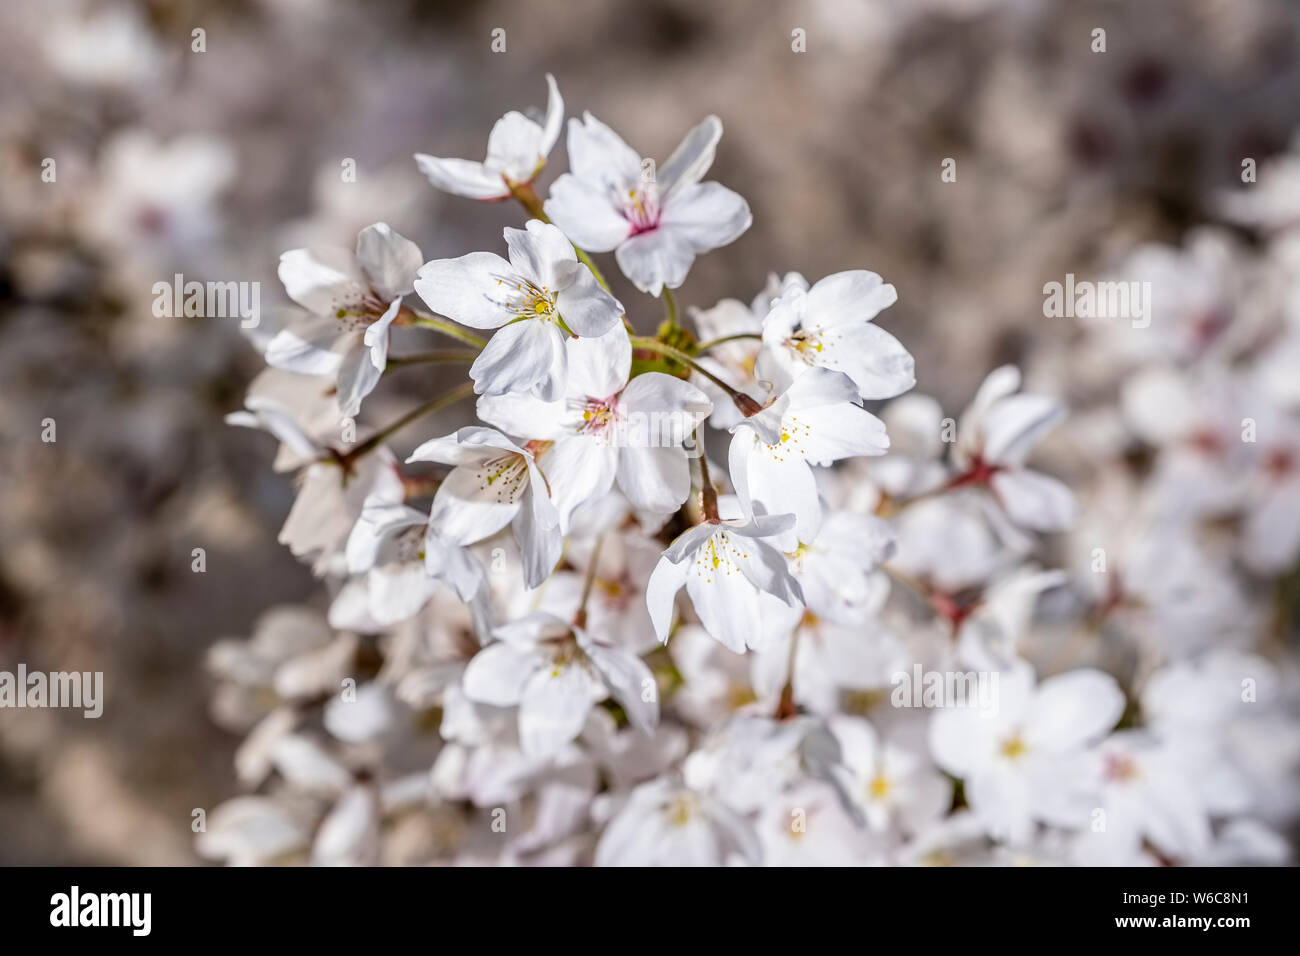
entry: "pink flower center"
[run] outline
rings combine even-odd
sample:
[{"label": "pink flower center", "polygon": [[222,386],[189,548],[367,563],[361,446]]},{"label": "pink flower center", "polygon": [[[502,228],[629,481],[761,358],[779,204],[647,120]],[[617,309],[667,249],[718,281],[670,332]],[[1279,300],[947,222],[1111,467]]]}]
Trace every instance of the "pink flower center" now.
[{"label": "pink flower center", "polygon": [[1111,753],[1104,756],[1103,774],[1106,780],[1113,781],[1122,781],[1129,780],[1137,776],[1138,772],[1137,765],[1129,755],[1121,753]]},{"label": "pink flower center", "polygon": [[1209,457],[1218,457],[1224,453],[1223,441],[1217,433],[1207,427],[1195,431],[1188,437],[1188,443],[1200,453]]},{"label": "pink flower center", "polygon": [[1294,456],[1289,448],[1276,448],[1269,451],[1266,455],[1264,463],[1264,471],[1269,478],[1276,481],[1284,480],[1292,474],[1296,466]]},{"label": "pink flower center", "polygon": [[166,233],[169,227],[169,217],[166,210],[151,204],[144,204],[135,213],[135,225],[140,232],[152,238],[160,238]]},{"label": "pink flower center", "polygon": [[621,198],[622,215],[631,224],[633,236],[653,230],[658,226],[661,213],[657,188],[655,182],[642,182],[638,187],[628,190],[627,195]]},{"label": "pink flower center", "polygon": [[947,488],[952,489],[969,485],[986,485],[996,473],[1002,470],[1002,466],[984,461],[981,457],[975,456],[967,471],[955,477],[949,481]]},{"label": "pink flower center", "polygon": [[615,425],[617,414],[617,396],[611,396],[603,399],[588,398],[582,407],[582,413],[583,423],[580,430],[586,434],[604,435],[611,431]]}]

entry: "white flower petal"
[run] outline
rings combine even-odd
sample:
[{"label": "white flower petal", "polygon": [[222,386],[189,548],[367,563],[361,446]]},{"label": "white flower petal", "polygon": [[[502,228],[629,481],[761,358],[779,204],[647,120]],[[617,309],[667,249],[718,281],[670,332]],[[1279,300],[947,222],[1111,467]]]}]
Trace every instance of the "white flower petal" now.
[{"label": "white flower petal", "polygon": [[572,117],[569,122],[567,146],[572,174],[582,179],[599,184],[634,183],[639,178],[641,157],[633,150],[610,128],[598,120],[589,112],[585,112],[582,121]]},{"label": "white flower petal", "polygon": [[1065,530],[1073,525],[1075,513],[1075,497],[1067,486],[1055,478],[1026,469],[1012,469],[995,473],[990,480],[990,485],[1003,509],[1015,524],[1034,530],[1051,532]]},{"label": "white flower petal", "polygon": [[506,260],[492,253],[475,252],[455,259],[434,260],[422,266],[414,283],[414,289],[433,311],[470,327],[484,329],[498,328],[515,317],[501,305],[499,287],[515,272]]},{"label": "white flower petal", "polygon": [[278,268],[278,275],[290,298],[316,315],[334,317],[339,309],[349,309],[361,301],[366,292],[353,256],[347,250],[331,248],[290,250],[281,255]]},{"label": "white flower petal", "polygon": [[630,236],[632,228],[620,209],[613,204],[608,193],[597,183],[580,178],[570,173],[564,173],[552,185],[543,209],[552,222],[578,247],[591,252],[609,252]]},{"label": "white flower petal", "polygon": [[695,256],[696,250],[687,236],[677,231],[666,229],[662,226],[627,239],[618,246],[615,254],[617,263],[624,274],[641,291],[658,296],[664,287],[677,288],[684,282]]},{"label": "white flower petal", "polygon": [[636,510],[658,515],[674,512],[689,496],[691,484],[689,462],[685,450],[679,447],[659,447],[639,445],[625,445],[619,449],[617,464],[617,479],[620,490]]},{"label": "white flower petal", "polygon": [[401,301],[398,297],[392,301],[384,314],[367,328],[363,336],[363,342],[369,350],[370,359],[375,368],[381,372],[386,369],[391,326],[400,311]]},{"label": "white flower petal", "polygon": [[[658,695],[652,672],[641,658],[630,652],[600,644],[580,631],[575,631],[578,642],[600,674],[615,700],[623,707],[632,725],[645,734],[650,734],[658,723],[659,717]],[[647,688],[652,691],[645,700]]]},{"label": "white flower petal", "polygon": [[548,97],[545,116],[542,126],[542,133],[539,149],[540,157],[548,157],[556,142],[563,125],[564,113],[564,102],[553,74],[547,73],[546,78],[548,89]]},{"label": "white flower petal", "polygon": [[340,792],[348,787],[352,780],[351,774],[316,742],[302,735],[290,734],[279,738],[270,747],[270,758],[276,769],[293,785],[308,791],[325,793]]},{"label": "white flower petal", "polygon": [[558,441],[541,456],[539,463],[544,470],[551,488],[561,530],[567,532],[572,514],[580,505],[603,496],[613,484],[619,460],[619,451],[595,436],[575,435]]},{"label": "white flower petal", "polygon": [[339,321],[334,317],[304,315],[301,320],[292,323],[278,332],[267,345],[264,357],[268,365],[300,374],[327,376],[336,375],[341,363],[341,355],[332,350],[340,337],[347,334]]},{"label": "white flower petal", "polygon": [[523,183],[532,180],[541,159],[540,149],[543,132],[540,126],[521,112],[512,110],[503,115],[494,125],[489,136],[484,166],[491,170],[498,170],[511,181]]},{"label": "white flower petal", "polygon": [[539,288],[545,287],[555,292],[562,288],[561,275],[566,283],[571,277],[569,270],[560,266],[577,265],[577,258],[572,245],[561,230],[555,226],[537,219],[530,219],[523,229],[507,227],[504,231],[511,266],[514,273],[530,281]]},{"label": "white flower petal", "polygon": [[1089,668],[1081,668],[1052,677],[1041,683],[1029,704],[1025,717],[1024,739],[1030,748],[1041,747],[1056,753],[1080,749],[1097,740],[1114,727],[1125,709],[1124,695],[1113,678],[1104,672]]},{"label": "white flower petal", "polygon": [[287,410],[276,402],[256,396],[251,396],[244,401],[247,410],[228,414],[224,419],[226,423],[234,426],[265,429],[301,458],[311,459],[319,456],[324,450],[301,429]]},{"label": "white flower petal", "polygon": [[[570,338],[566,343],[568,375],[568,396],[579,400],[608,398],[617,394],[627,385],[631,366],[632,349],[627,330],[619,323],[603,335]],[[619,401],[628,404],[625,393]]]},{"label": "white flower petal", "polygon": [[646,588],[646,603],[656,635],[661,642],[667,642],[674,615],[675,596],[685,583],[690,565],[689,560],[675,563],[664,555],[657,563],[648,580]]},{"label": "white flower petal", "polygon": [[672,415],[679,414],[683,416],[680,433],[684,436],[689,435],[699,423],[703,421],[712,410],[712,404],[707,395],[687,381],[663,373],[651,372],[637,375],[622,392],[621,403],[629,409],[650,414]]},{"label": "white flower petal", "polygon": [[545,402],[533,395],[522,392],[479,396],[476,409],[479,418],[488,424],[529,440],[537,439],[548,440],[558,439],[581,424],[580,417],[568,408],[565,401]]},{"label": "white flower petal", "polygon": [[391,300],[413,291],[413,282],[424,261],[422,254],[415,243],[393,230],[387,223],[381,222],[367,227],[359,233],[356,250],[357,262],[371,289],[385,300]]},{"label": "white flower petal", "polygon": [[754,503],[759,503],[758,513],[795,515],[795,532],[801,540],[812,540],[821,524],[821,508],[816,481],[811,469],[801,456],[779,443],[775,446],[764,445],[750,429],[742,426],[736,430],[729,448],[729,471],[746,515],[755,513]]},{"label": "white flower petal", "polygon": [[374,569],[368,576],[370,595],[369,608],[372,618],[378,623],[386,626],[407,620],[416,614],[430,599],[438,588],[438,584],[427,572],[423,562],[394,563]]},{"label": "white flower petal", "polygon": [[607,694],[582,663],[574,661],[562,665],[545,666],[536,672],[525,685],[519,707],[519,732],[523,751],[530,756],[550,756],[579,735],[595,702]]},{"label": "white flower petal", "polygon": [[530,647],[498,641],[480,650],[467,664],[462,681],[462,688],[467,698],[476,702],[501,707],[519,704],[529,679],[547,663],[542,654]]},{"label": "white flower petal", "polygon": [[564,348],[565,336],[559,329],[541,320],[524,319],[507,325],[496,332],[471,366],[469,373],[477,393],[492,395],[514,392],[533,393],[547,402],[561,397],[567,363]]},{"label": "white flower petal", "polygon": [[686,587],[697,615],[705,629],[713,638],[735,653],[745,653],[747,642],[755,641],[766,632],[759,599],[761,592],[745,576],[722,560],[715,564],[712,549],[705,547],[698,552],[688,571]]},{"label": "white flower petal", "polygon": [[314,865],[357,865],[374,861],[379,825],[377,800],[375,794],[364,785],[351,788],[335,805],[318,827],[312,849],[312,861]]},{"label": "white flower petal", "polygon": [[434,157],[426,154],[414,154],[418,168],[435,187],[459,196],[479,200],[495,200],[510,197],[510,191],[499,171],[488,170],[483,163],[462,159]]},{"label": "white flower petal", "polygon": [[556,307],[565,323],[574,334],[585,337],[595,337],[602,336],[619,326],[624,309],[621,303],[601,287],[588,267],[581,263],[575,263],[567,272],[567,282],[557,297]]},{"label": "white flower petal", "polygon": [[439,537],[431,524],[425,534],[425,570],[429,575],[453,588],[461,599],[467,603],[473,602],[485,583],[485,571],[478,559],[466,548],[452,544]]},{"label": "white flower petal", "polygon": [[897,294],[893,286],[884,282],[878,274],[864,270],[849,270],[824,277],[809,289],[801,304],[805,325],[814,329],[824,329],[870,322],[878,313],[896,302]]},{"label": "white flower petal", "polygon": [[670,157],[657,169],[657,180],[661,196],[666,197],[676,189],[684,188],[698,183],[712,164],[717,146],[723,131],[722,123],[716,116],[710,115],[688,133]]},{"label": "white flower petal", "polygon": [[488,538],[512,522],[522,506],[528,474],[518,455],[489,460],[479,465],[465,465],[454,468],[439,486],[432,505],[431,524],[438,536],[453,544],[466,545]]},{"label": "white flower petal", "polygon": [[982,456],[986,462],[1015,465],[1022,464],[1031,449],[1040,442],[1043,436],[1065,418],[1066,410],[1063,404],[1049,397],[1030,394],[1018,394],[1001,399],[989,409],[983,420],[984,443]]},{"label": "white flower petal", "polygon": [[539,586],[553,571],[563,550],[563,536],[559,527],[559,517],[542,477],[530,460],[528,465],[531,475],[529,493],[513,524],[514,535],[521,551],[525,585],[530,588]]},{"label": "white flower petal", "polygon": [[845,373],[853,380],[863,400],[877,400],[895,397],[915,386],[915,362],[911,355],[894,336],[872,323],[864,322],[857,325],[844,325],[822,334],[823,350],[812,359],[813,363]]},{"label": "white flower petal", "polygon": [[428,461],[454,465],[477,465],[490,458],[498,457],[500,452],[521,453],[521,449],[495,429],[478,426],[469,426],[450,434],[426,441],[417,447],[406,460],[407,462]]},{"label": "white flower petal", "polygon": [[395,714],[395,704],[386,685],[371,681],[358,687],[353,698],[335,696],[324,708],[322,719],[325,729],[338,739],[346,743],[361,743],[374,740],[388,732],[394,726]]},{"label": "white flower petal", "polygon": [[752,215],[748,204],[740,195],[716,182],[708,182],[679,187],[666,200],[658,228],[685,237],[695,253],[705,252],[731,243],[747,230],[752,223]]},{"label": "white flower petal", "polygon": [[417,510],[397,502],[388,502],[381,497],[372,495],[366,499],[364,508],[349,536],[345,549],[345,556],[349,573],[362,573],[382,563],[390,545],[403,531],[426,523],[427,517]]},{"label": "white flower petal", "polygon": [[338,390],[337,400],[341,414],[346,417],[354,417],[359,413],[363,399],[373,391],[380,379],[382,372],[371,359],[371,351],[360,339],[343,355],[338,372],[337,384]]}]

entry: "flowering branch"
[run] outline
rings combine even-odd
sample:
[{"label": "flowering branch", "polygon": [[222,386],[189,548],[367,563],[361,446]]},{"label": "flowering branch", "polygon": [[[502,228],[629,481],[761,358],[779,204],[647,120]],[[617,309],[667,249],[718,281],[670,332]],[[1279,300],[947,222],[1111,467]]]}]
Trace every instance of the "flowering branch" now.
[{"label": "flowering branch", "polygon": [[[1147,700],[1126,718],[1123,687],[1100,668],[1061,672],[1041,657],[1019,660],[1036,595],[1065,581],[1064,572],[1039,568],[1007,533],[1066,531],[1075,519],[1071,489],[1024,463],[1065,409],[1053,397],[1020,393],[1020,371],[1010,366],[992,372],[961,416],[961,442],[948,454],[940,403],[920,395],[878,419],[866,404],[902,396],[916,381],[913,357],[875,318],[896,300],[895,288],[864,268],[809,281],[790,272],[748,301],[724,300],[683,328],[676,294],[696,257],[735,240],[752,222],[745,199],[705,177],[723,131],[716,116],[702,120],[658,171],[592,115],[568,123],[569,154],[590,160],[556,178],[544,203],[532,183],[565,126],[559,91],[551,77],[545,117],[511,111],[494,128],[484,161],[416,156],[435,186],[484,202],[517,199],[530,218],[504,233],[504,249],[426,261],[416,245],[380,222],[361,231],[352,260],[293,249],[281,257],[279,276],[306,314],[271,340],[265,359],[309,384],[283,406],[256,392],[229,421],[271,431],[298,460],[337,462],[346,472],[309,467],[281,539],[331,582],[329,625],[351,657],[355,633],[376,634],[383,676],[357,687],[367,706],[324,705],[323,729],[343,742],[380,741],[414,711],[442,709],[435,788],[449,813],[496,803],[475,782],[506,774],[533,826],[499,842],[511,862],[573,846],[599,864],[781,862],[781,853],[812,862],[861,862],[880,845],[904,855],[941,838],[956,804],[991,838],[1019,848],[1053,820],[1038,812],[1090,787],[1100,808],[1113,788],[1163,765],[1160,736],[1112,734],[1150,720]],[[382,843],[387,822],[342,761],[335,772],[315,727],[273,760],[287,787],[330,792],[337,805],[323,824],[306,800],[316,856],[367,859]],[[467,382],[418,406],[347,452],[325,448],[301,423],[318,421],[322,376],[349,417],[393,367],[469,363]],[[1095,621],[1189,591],[1181,578],[1117,554],[1107,570],[1104,539],[1093,552],[1093,572],[1110,574]],[[438,477],[399,475],[384,443],[419,418],[475,395],[475,423],[423,441],[406,460],[448,466]],[[935,701],[921,662],[966,667],[990,661],[992,694],[1004,694],[1004,720],[988,721],[982,671],[978,701]],[[630,284],[664,302],[656,336],[633,335],[624,309],[582,247],[612,257]],[[878,720],[874,707],[900,654],[913,658],[915,686],[897,685],[916,721]],[[466,346],[388,356],[391,327],[427,327]],[[1290,446],[1263,458],[1281,504],[1294,496]],[[789,840],[791,800],[817,814],[812,841]],[[1211,836],[1208,811],[1187,802],[1189,831]],[[565,813],[544,811],[549,783],[563,782]],[[706,427],[720,433],[717,485],[706,452]],[[273,641],[259,641],[257,666],[234,669],[262,676]],[[1236,691],[1238,658],[1221,665],[1225,691]],[[1209,686],[1194,669],[1164,688]],[[1141,860],[1143,835],[1127,826],[1133,844],[1118,850]],[[1191,846],[1165,855],[1196,861],[1212,848]],[[614,814],[587,813],[599,798]],[[587,552],[584,570],[564,556]],[[402,305],[418,297],[431,315]]]}]

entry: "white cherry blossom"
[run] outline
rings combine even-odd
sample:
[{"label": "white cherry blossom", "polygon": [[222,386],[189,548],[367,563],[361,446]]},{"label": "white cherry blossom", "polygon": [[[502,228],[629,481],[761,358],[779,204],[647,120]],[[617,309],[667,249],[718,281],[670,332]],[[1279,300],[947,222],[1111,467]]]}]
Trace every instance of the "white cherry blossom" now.
[{"label": "white cherry blossom", "polygon": [[496,122],[489,136],[486,158],[481,162],[462,159],[440,158],[421,153],[414,155],[420,170],[436,188],[472,199],[489,201],[509,198],[515,185],[530,184],[540,171],[559,136],[564,114],[564,104],[554,77],[547,73],[548,99],[544,115],[536,118],[511,110]]},{"label": "white cherry blossom", "polygon": [[647,605],[661,642],[668,639],[676,593],[684,586],[704,627],[716,640],[737,653],[762,644],[784,620],[793,625],[802,606],[802,592],[787,568],[782,552],[766,539],[790,531],[794,516],[755,516],[748,520],[706,522],[685,531],[665,550],[647,584]]},{"label": "white cherry blossom", "polygon": [[752,217],[744,198],[715,182],[699,182],[712,164],[723,124],[712,115],[689,132],[668,160],[655,170],[652,161],[642,159],[612,130],[587,112],[582,121],[569,120],[568,149],[572,171],[557,178],[544,207],[547,214],[579,248],[596,252],[614,251],[622,272],[642,291],[659,296],[663,287],[676,288],[683,283],[696,255],[733,242],[751,225]]},{"label": "white cherry blossom", "polygon": [[524,573],[528,587],[536,586],[553,570],[562,546],[558,517],[544,476],[537,467],[535,450],[522,448],[496,430],[476,425],[419,445],[406,461],[431,461],[455,466],[438,487],[430,514],[426,561],[444,562],[457,553],[449,549],[482,541],[511,524],[524,559]]},{"label": "white cherry blossom", "polygon": [[716,866],[742,862],[757,865],[761,860],[761,845],[747,820],[718,800],[663,777],[641,785],[632,791],[622,809],[608,824],[596,848],[595,863],[599,866]]},{"label": "white cherry blossom", "polygon": [[1069,527],[1074,520],[1075,500],[1068,487],[1058,480],[1026,467],[1024,461],[1043,437],[1066,416],[1065,406],[1054,398],[1026,393],[1016,394],[1022,378],[1015,366],[1002,366],[987,377],[958,423],[954,462],[960,471],[955,483],[989,488],[998,504],[1014,524],[1038,531],[1059,531]]},{"label": "white cherry blossom", "polygon": [[497,628],[493,633],[497,640],[480,651],[466,668],[463,688],[468,699],[500,707],[518,706],[519,736],[526,755],[551,755],[576,738],[582,731],[592,707],[612,695],[624,709],[633,725],[647,735],[658,722],[658,698],[653,677],[648,667],[635,655],[548,614],[537,613]]},{"label": "white cherry blossom", "polygon": [[881,737],[872,724],[860,718],[836,715],[827,723],[840,748],[840,762],[831,769],[831,776],[841,791],[862,816],[870,828],[877,831],[901,829],[911,833],[921,832],[945,813],[952,799],[952,785],[936,770],[926,754]]},{"label": "white cherry blossom", "polygon": [[914,359],[895,338],[871,321],[898,298],[894,286],[884,283],[879,275],[861,269],[828,275],[810,287],[798,272],[786,275],[780,293],[763,321],[762,334],[763,349],[757,358],[757,377],[771,381],[780,391],[810,368],[826,368],[846,374],[852,380],[863,400],[893,398],[915,385]]},{"label": "white cherry blossom", "polygon": [[524,229],[505,228],[509,261],[489,252],[475,252],[456,259],[434,260],[420,267],[414,287],[431,309],[472,328],[499,329],[469,369],[478,394],[497,395],[516,391],[534,394],[545,401],[555,401],[564,394],[567,364],[565,342],[571,336],[602,336],[617,325],[624,308],[599,285],[589,268],[578,261],[572,245],[555,226],[531,219]]},{"label": "white cherry blossom", "polygon": [[827,465],[851,456],[884,454],[889,445],[884,423],[858,405],[858,389],[846,375],[820,367],[809,369],[767,408],[735,426],[729,453],[729,470],[743,507],[751,511],[795,514],[795,532],[801,540],[811,540],[820,528],[822,509],[813,466]]},{"label": "white cherry blossom", "polygon": [[306,309],[308,314],[291,322],[269,342],[265,355],[268,365],[304,374],[332,376],[337,380],[340,408],[344,416],[356,416],[362,401],[375,387],[387,364],[390,329],[400,312],[403,296],[413,291],[413,283],[423,258],[417,246],[382,222],[361,230],[354,255],[338,249],[294,249],[281,255],[278,274],[290,298]]},{"label": "white cherry blossom", "polygon": [[685,501],[690,489],[689,461],[683,445],[712,407],[706,395],[690,383],[659,372],[646,372],[629,379],[633,349],[625,331],[620,326],[599,337],[571,339],[565,343],[568,374],[563,395],[550,403],[519,393],[485,396],[478,401],[479,418],[503,430],[554,443],[541,454],[541,463],[550,479],[563,530],[568,530],[569,519],[577,506],[605,494],[615,483],[634,509],[657,514],[671,513]]},{"label": "white cherry blossom", "polygon": [[1028,840],[1035,820],[1071,829],[1088,825],[1088,812],[1098,804],[1095,782],[1087,771],[1087,750],[1113,728],[1124,709],[1124,696],[1111,676],[1093,669],[1077,669],[1049,678],[1036,686],[1032,669],[1023,664],[1000,674],[996,711],[972,707],[949,707],[936,712],[930,727],[930,746],[937,765],[965,782],[965,793],[972,810],[991,837],[1016,843]]}]

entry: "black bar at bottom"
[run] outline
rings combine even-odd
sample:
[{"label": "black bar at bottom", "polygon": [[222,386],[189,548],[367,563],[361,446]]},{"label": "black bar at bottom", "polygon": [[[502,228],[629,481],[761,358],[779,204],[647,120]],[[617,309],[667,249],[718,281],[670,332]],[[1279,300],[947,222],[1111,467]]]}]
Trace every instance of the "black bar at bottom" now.
[{"label": "black bar at bottom", "polygon": [[877,944],[883,939],[975,942],[1042,932],[1042,941],[1099,937],[1184,938],[1193,933],[1225,944],[1262,929],[1276,935],[1292,928],[1295,912],[1294,869],[1181,869],[1135,870],[1033,869],[944,870],[940,869],[787,871],[730,869],[720,872],[681,870],[662,872],[572,870],[545,875],[527,870],[415,869],[409,870],[19,868],[0,870],[0,924],[7,944],[35,937],[77,937],[76,943],[158,941],[215,944],[285,940],[297,945],[373,942],[400,933],[436,946],[487,930],[483,944],[499,948],[503,929],[552,946],[587,946],[602,926],[648,939],[694,938],[700,931],[732,939],[784,929],[818,938],[841,931]]}]

